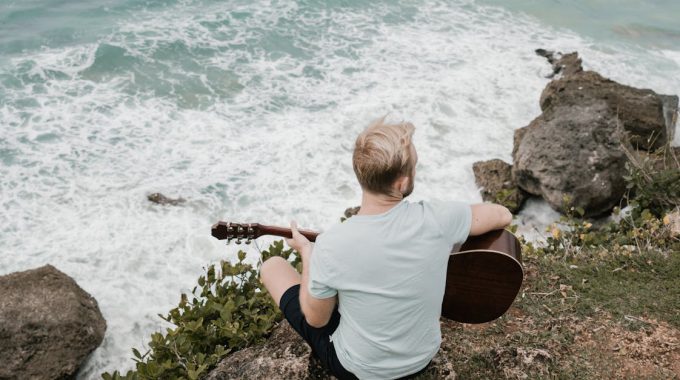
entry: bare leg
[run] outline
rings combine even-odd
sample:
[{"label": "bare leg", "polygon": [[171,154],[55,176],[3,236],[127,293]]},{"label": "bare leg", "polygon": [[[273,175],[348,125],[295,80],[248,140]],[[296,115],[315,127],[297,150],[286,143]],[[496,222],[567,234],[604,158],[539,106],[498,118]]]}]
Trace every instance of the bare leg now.
[{"label": "bare leg", "polygon": [[301,276],[288,261],[281,257],[275,256],[266,260],[262,265],[260,271],[260,278],[263,283],[278,307],[280,300],[284,292],[292,286],[301,283]]}]

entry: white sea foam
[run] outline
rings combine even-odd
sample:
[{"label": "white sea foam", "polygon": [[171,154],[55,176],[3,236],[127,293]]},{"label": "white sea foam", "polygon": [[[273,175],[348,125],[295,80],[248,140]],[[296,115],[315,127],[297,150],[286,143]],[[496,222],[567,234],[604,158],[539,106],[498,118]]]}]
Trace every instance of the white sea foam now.
[{"label": "white sea foam", "polygon": [[[9,164],[0,166],[1,274],[51,263],[71,276],[97,299],[109,326],[104,343],[90,359],[79,377],[96,378],[100,372],[131,369],[130,347],[145,347],[150,335],[164,326],[157,313],[165,313],[191,288],[205,264],[234,257],[237,248],[224,246],[209,236],[209,226],[217,220],[250,221],[284,225],[294,218],[309,228],[324,229],[337,222],[344,208],[359,203],[359,191],[349,161],[354,137],[372,119],[389,113],[389,119],[408,119],[417,125],[416,139],[420,160],[414,199],[441,198],[480,202],[471,168],[472,162],[496,157],[511,162],[512,132],[539,115],[538,98],[551,68],[532,52],[538,47],[580,52],[587,66],[624,83],[677,95],[680,84],[676,52],[652,55],[640,50],[603,46],[568,31],[547,28],[534,19],[466,1],[452,2],[428,1],[414,10],[385,5],[371,5],[370,10],[335,7],[304,9],[292,3],[284,6],[215,4],[204,8],[191,3],[145,13],[123,23],[100,43],[29,53],[14,58],[6,71],[22,80],[22,85],[5,89],[0,107],[0,152],[12,157]],[[523,229],[539,232],[557,216],[543,203],[532,201],[522,217]],[[108,54],[129,64],[127,71],[104,74],[87,71],[98,62],[96,54]],[[157,191],[186,198],[188,203],[177,207],[150,205],[145,194]],[[249,260],[257,261],[257,251],[250,247]],[[193,61],[168,56],[174,51]]]}]

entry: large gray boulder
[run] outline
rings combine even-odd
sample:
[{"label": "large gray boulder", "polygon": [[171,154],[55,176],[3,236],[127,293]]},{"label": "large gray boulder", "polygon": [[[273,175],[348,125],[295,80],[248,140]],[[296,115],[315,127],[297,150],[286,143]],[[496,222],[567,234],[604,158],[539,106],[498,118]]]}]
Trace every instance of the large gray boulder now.
[{"label": "large gray boulder", "polygon": [[75,281],[52,266],[48,265],[36,269],[0,276],[0,379],[66,379],[73,378],[88,355],[102,342],[106,328],[106,323],[100,312],[96,300],[78,286]]},{"label": "large gray boulder", "polygon": [[[584,105],[556,106],[549,112],[544,113],[531,122],[529,126],[520,129],[515,132],[515,141],[513,175],[519,186],[531,194],[542,196],[555,210],[562,211],[566,205],[583,208],[588,216],[600,215],[610,210],[620,202],[625,190],[625,184],[623,176],[626,172],[625,165],[627,158],[621,147],[629,144],[618,126],[616,120],[611,117],[608,106],[601,101]],[[564,204],[566,198],[570,203]]]},{"label": "large gray boulder", "polygon": [[607,212],[620,203],[625,191],[625,165],[631,155],[625,154],[636,149],[653,150],[666,146],[673,137],[678,107],[678,97],[657,94],[651,90],[639,89],[619,84],[592,71],[584,71],[577,53],[563,55],[539,49],[536,54],[546,57],[553,68],[554,80],[549,83],[541,94],[540,105],[543,112],[527,126],[516,130],[514,138],[512,176],[520,188],[531,194],[541,196],[556,210],[563,211],[565,198],[571,206],[584,208],[587,216],[597,216]]},{"label": "large gray boulder", "polygon": [[[320,362],[312,357],[310,348],[290,326],[287,322],[283,321],[273,332],[270,338],[262,345],[246,348],[228,356],[219,363],[217,367],[210,372],[205,380],[248,379],[283,379],[287,380],[336,379],[321,366]],[[455,379],[456,375],[451,362],[447,357],[446,344],[442,344],[442,347],[424,374],[418,377],[424,379],[441,379],[448,380]]]}]

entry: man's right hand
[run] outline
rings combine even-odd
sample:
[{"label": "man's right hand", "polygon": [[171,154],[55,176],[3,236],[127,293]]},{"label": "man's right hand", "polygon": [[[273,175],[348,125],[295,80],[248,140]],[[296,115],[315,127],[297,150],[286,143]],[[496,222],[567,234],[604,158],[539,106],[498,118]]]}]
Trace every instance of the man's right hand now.
[{"label": "man's right hand", "polygon": [[291,221],[292,239],[285,239],[287,244],[301,255],[303,259],[307,259],[311,253],[312,249],[312,243],[303,235],[299,232],[297,228],[297,224],[295,221]]}]

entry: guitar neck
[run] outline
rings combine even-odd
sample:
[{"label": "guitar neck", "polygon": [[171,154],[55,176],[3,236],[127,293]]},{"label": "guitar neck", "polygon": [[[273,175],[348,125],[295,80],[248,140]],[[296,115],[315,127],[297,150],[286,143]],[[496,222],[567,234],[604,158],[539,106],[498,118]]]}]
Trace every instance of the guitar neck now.
[{"label": "guitar neck", "polygon": [[[271,235],[278,236],[286,238],[292,238],[292,230],[289,228],[276,226],[260,225],[260,235]],[[319,234],[318,232],[309,230],[301,230],[297,230],[310,241],[314,242]]]}]

